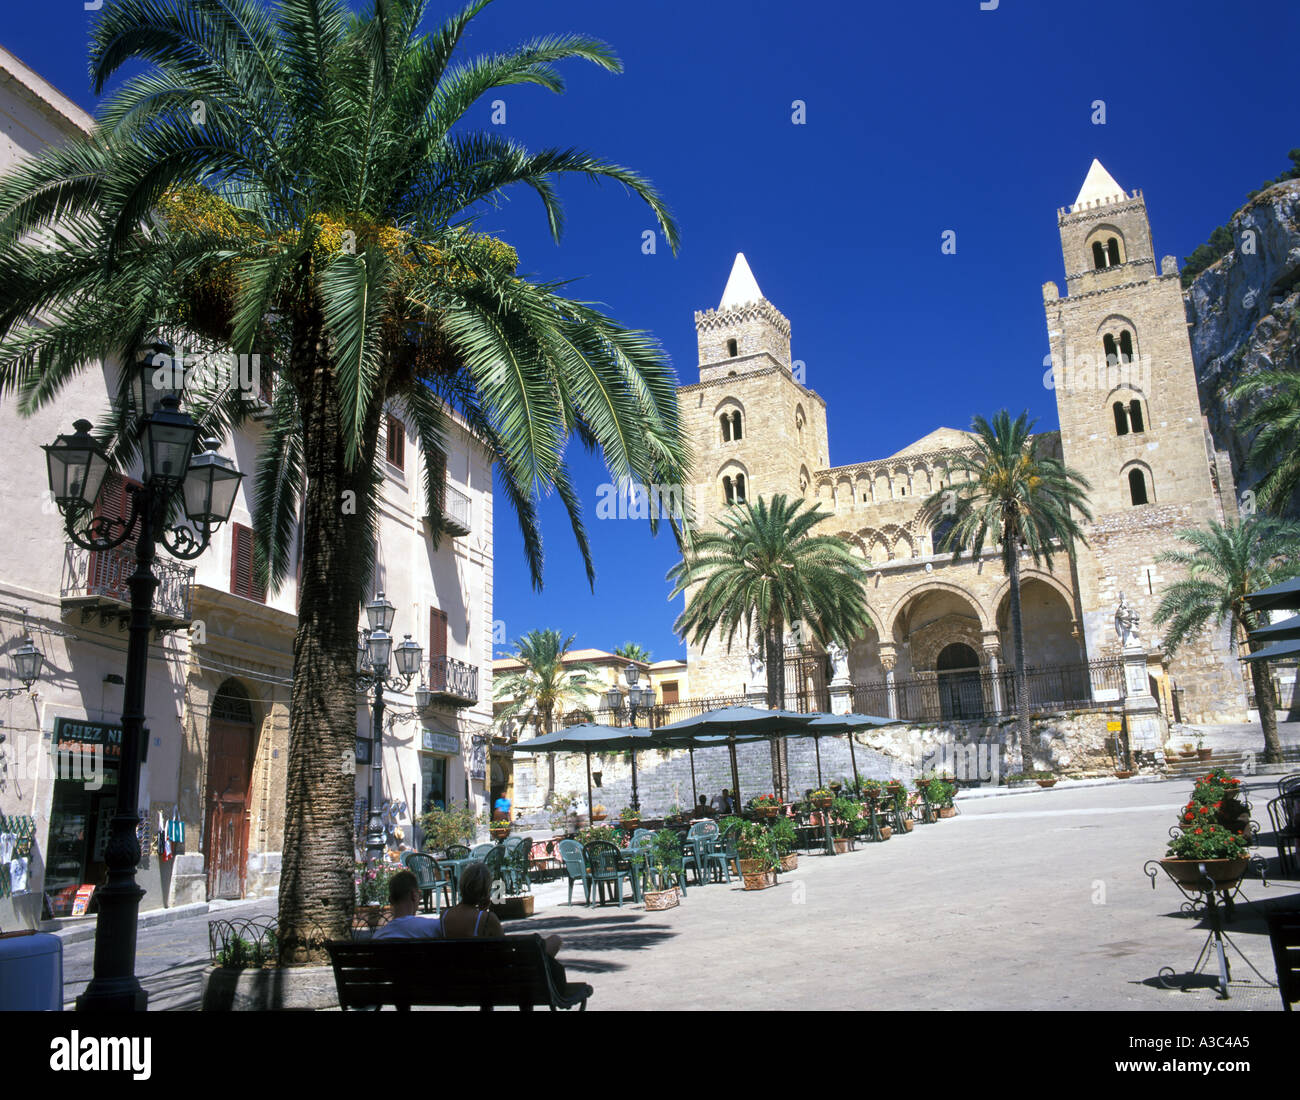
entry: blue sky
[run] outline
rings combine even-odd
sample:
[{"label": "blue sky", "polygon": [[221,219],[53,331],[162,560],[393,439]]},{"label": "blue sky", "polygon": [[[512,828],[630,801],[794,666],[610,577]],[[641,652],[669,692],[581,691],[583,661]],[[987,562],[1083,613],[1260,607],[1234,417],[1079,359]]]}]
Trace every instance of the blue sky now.
[{"label": "blue sky", "polygon": [[[1028,408],[1044,430],[1057,427],[1054,401],[1041,382],[1047,343],[1039,288],[1048,279],[1064,284],[1055,212],[1072,201],[1095,155],[1125,189],[1144,189],[1158,255],[1185,256],[1242,203],[1246,192],[1287,168],[1286,151],[1296,145],[1294,71],[1300,16],[1295,4],[1196,0],[1003,0],[986,12],[977,0],[793,4],[751,0],[661,0],[649,5],[604,0],[497,0],[472,26],[467,52],[504,50],[535,34],[576,31],[606,39],[625,61],[621,77],[579,63],[565,67],[566,95],[523,88],[506,92],[506,132],[531,146],[582,146],[652,177],[682,226],[682,250],[641,251],[649,211],[616,187],[564,182],[570,222],[559,248],[548,239],[537,201],[525,192],[483,224],[517,245],[524,270],[546,278],[580,278],[572,294],[604,303],[623,322],[652,331],[669,351],[681,382],[697,381],[693,311],[717,306],[735,252],[745,252],[763,292],[792,322],[794,356],[806,363],[807,384],[828,400],[832,464],[886,456],[940,425],[965,428],[974,414]],[[642,522],[595,519],[599,486],[609,480],[599,459],[572,455],[596,559],[597,587],[590,593],[559,502],[544,503],[545,590],[532,592],[512,516],[500,499],[496,530],[495,612],[509,638],[542,626],[576,634],[580,645],[609,648],[631,638],[663,658],[686,653],[670,629],[682,602],[668,603],[664,574],[677,558],[670,535],[652,538]],[[84,44],[92,14],[9,1],[0,42],[90,111]],[[945,230],[956,231],[956,255],[940,252]],[[806,103],[806,125],[791,124],[794,100]],[[492,108],[484,101],[470,120],[488,126]],[[1096,99],[1105,103],[1105,125],[1094,124]],[[452,8],[434,1],[430,22]]]}]

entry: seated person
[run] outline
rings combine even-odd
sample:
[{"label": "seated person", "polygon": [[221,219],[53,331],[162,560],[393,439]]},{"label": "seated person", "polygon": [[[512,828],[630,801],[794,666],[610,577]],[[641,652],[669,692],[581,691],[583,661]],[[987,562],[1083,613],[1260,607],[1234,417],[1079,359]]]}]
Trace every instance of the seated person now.
[{"label": "seated person", "polygon": [[415,874],[409,870],[402,870],[393,875],[389,882],[389,897],[393,912],[392,919],[373,933],[372,940],[442,938],[443,932],[440,918],[417,915],[422,899],[422,892]]},{"label": "seated person", "polygon": [[728,815],[734,812],[730,793],[728,789],[723,788],[720,795],[714,796],[711,805],[713,809],[717,814],[724,815]]},{"label": "seated person", "polygon": [[712,811],[708,803],[706,796],[700,795],[697,804],[694,809],[693,815],[696,819],[712,817]]},{"label": "seated person", "polygon": [[[490,910],[492,885],[491,872],[484,862],[470,862],[462,871],[459,883],[459,902],[444,913],[442,919],[443,935],[448,939],[473,938],[499,938],[504,936],[501,920]],[[567,983],[563,966],[554,959],[562,944],[561,937],[553,935],[543,939],[553,980],[561,989]]]}]

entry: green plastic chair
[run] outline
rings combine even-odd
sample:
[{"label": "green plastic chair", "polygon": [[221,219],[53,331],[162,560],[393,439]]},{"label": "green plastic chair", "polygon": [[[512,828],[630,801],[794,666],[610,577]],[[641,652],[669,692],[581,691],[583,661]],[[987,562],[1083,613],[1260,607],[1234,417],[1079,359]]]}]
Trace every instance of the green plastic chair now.
[{"label": "green plastic chair", "polygon": [[582,844],[574,839],[566,839],[559,842],[558,851],[563,864],[568,881],[568,904],[572,905],[573,887],[576,881],[582,883],[584,894],[584,904],[590,905],[590,878],[587,868],[585,852]]},{"label": "green plastic chair", "polygon": [[423,907],[427,913],[432,898],[435,910],[440,916],[441,906],[440,895],[444,896],[450,906],[451,884],[447,876],[434,857],[422,852],[407,852],[402,855],[403,865],[415,874],[422,893]]},{"label": "green plastic chair", "polygon": [[499,846],[494,843],[483,843],[475,846],[469,853],[469,858],[478,861],[484,861],[489,852],[498,849]]},{"label": "green plastic chair", "polygon": [[623,882],[626,878],[632,887],[634,899],[639,896],[632,871],[619,868],[618,864],[621,853],[617,846],[605,841],[594,841],[586,847],[587,860],[590,871],[591,884],[595,887],[600,903],[604,903],[604,888],[612,885],[618,904],[621,909],[623,897]]}]

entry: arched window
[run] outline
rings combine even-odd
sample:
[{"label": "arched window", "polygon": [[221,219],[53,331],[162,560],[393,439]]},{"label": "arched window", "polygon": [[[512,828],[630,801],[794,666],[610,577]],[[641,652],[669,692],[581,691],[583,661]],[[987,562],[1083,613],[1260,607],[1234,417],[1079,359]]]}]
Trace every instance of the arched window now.
[{"label": "arched window", "polygon": [[955,517],[947,516],[937,523],[932,531],[932,553],[937,554],[948,552],[952,549],[945,545],[950,533],[955,525]]},{"label": "arched window", "polygon": [[1118,242],[1116,238],[1110,237],[1107,243],[1107,258],[1110,266],[1117,266],[1121,262]]},{"label": "arched window", "polygon": [[1119,342],[1119,350],[1122,361],[1130,363],[1133,359],[1133,349],[1132,334],[1128,331],[1124,331],[1120,333]]},{"label": "arched window", "polygon": [[731,431],[731,423],[728,415],[724,413],[721,417],[722,442],[730,442],[732,438]]},{"label": "arched window", "polygon": [[1113,411],[1117,436],[1122,436],[1128,434],[1129,430],[1129,423],[1126,408],[1123,402],[1117,401],[1113,405]]},{"label": "arched window", "polygon": [[1117,364],[1119,359],[1119,352],[1117,343],[1113,334],[1108,333],[1103,336],[1103,349],[1106,362],[1111,365]]},{"label": "arched window", "polygon": [[745,503],[746,499],[745,478],[743,474],[737,474],[735,480],[735,497],[736,503]]},{"label": "arched window", "polygon": [[1140,468],[1135,468],[1129,471],[1128,477],[1132,506],[1146,505],[1149,501],[1147,486],[1143,472]]},{"label": "arched window", "polygon": [[1142,433],[1144,430],[1144,423],[1140,400],[1134,399],[1128,405],[1129,419],[1133,433]]},{"label": "arched window", "polygon": [[731,476],[724,476],[722,481],[724,492],[725,504],[730,505],[735,503],[735,492]]},{"label": "arched window", "polygon": [[734,441],[742,439],[742,419],[739,411],[735,411],[731,413],[731,420],[732,424],[731,437]]},{"label": "arched window", "polygon": [[728,357],[733,358],[738,357],[738,344],[736,339],[727,339],[727,351]]},{"label": "arched window", "polygon": [[1095,241],[1092,246],[1094,265],[1095,269],[1101,270],[1107,266],[1106,251],[1101,241]]}]

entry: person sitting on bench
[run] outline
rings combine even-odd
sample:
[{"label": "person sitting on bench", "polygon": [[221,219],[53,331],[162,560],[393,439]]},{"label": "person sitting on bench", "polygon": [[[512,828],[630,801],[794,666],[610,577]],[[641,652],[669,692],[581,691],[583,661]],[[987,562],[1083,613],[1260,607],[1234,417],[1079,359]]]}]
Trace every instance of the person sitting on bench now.
[{"label": "person sitting on bench", "polygon": [[394,874],[389,882],[389,897],[393,912],[392,919],[374,932],[371,940],[444,938],[441,918],[417,915],[422,899],[422,892],[415,874],[409,870],[403,870]]},{"label": "person sitting on bench", "polygon": [[[442,919],[443,936],[447,939],[486,937],[499,938],[504,936],[501,920],[490,910],[492,885],[491,871],[484,862],[471,862],[462,871],[459,883],[460,901],[444,913]],[[563,943],[560,936],[552,935],[543,939],[552,979],[561,990],[568,984],[564,968],[555,957]]]}]

